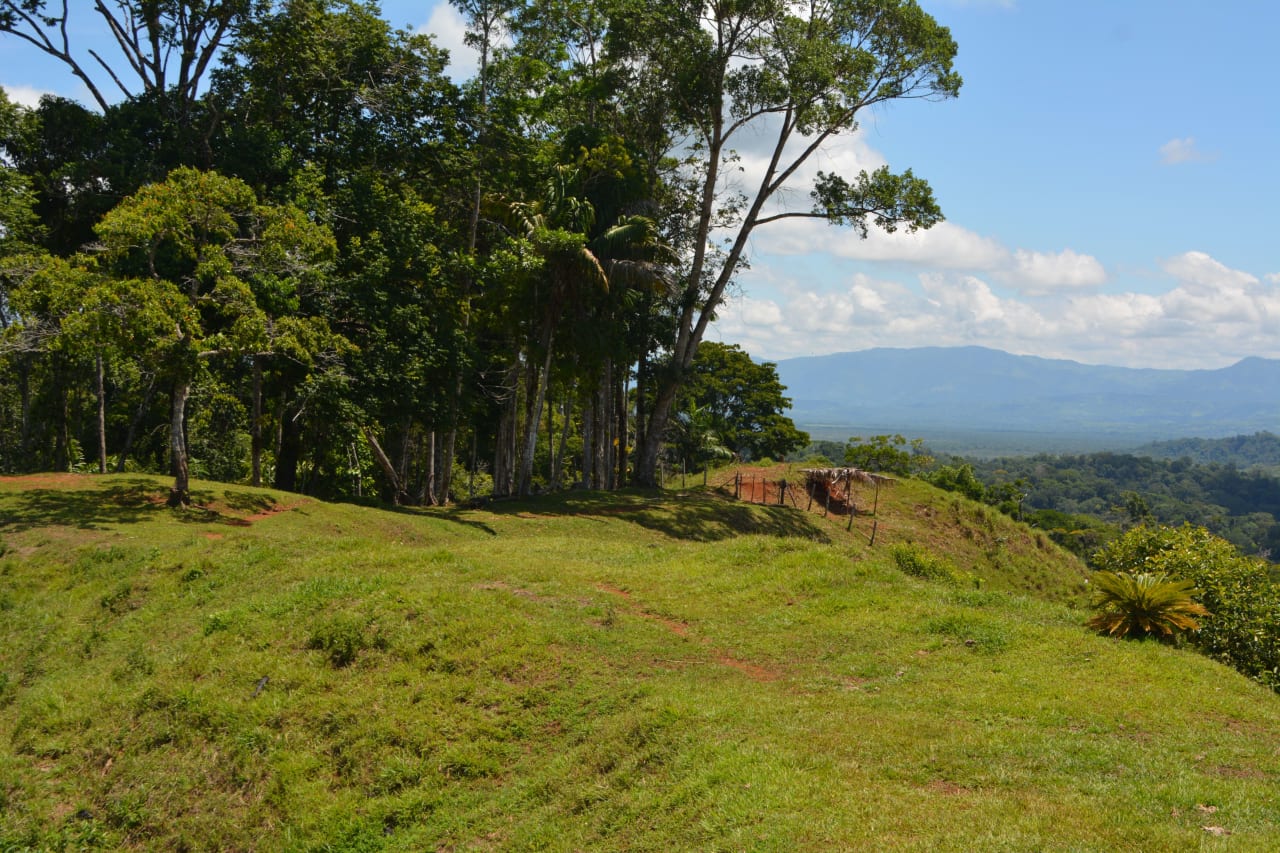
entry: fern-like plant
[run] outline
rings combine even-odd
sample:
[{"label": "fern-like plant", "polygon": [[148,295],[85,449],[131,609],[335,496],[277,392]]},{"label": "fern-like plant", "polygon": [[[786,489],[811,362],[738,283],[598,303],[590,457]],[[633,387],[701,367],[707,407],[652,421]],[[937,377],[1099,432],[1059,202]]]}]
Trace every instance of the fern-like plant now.
[{"label": "fern-like plant", "polygon": [[1172,579],[1164,573],[1148,573],[1132,574],[1120,572],[1098,571],[1091,578],[1094,589],[1092,604],[1098,612],[1089,620],[1089,626],[1107,635],[1134,638],[1154,637],[1167,641],[1182,631],[1199,629],[1199,624],[1194,617],[1208,615],[1208,611],[1191,597],[1197,592],[1192,581]]}]

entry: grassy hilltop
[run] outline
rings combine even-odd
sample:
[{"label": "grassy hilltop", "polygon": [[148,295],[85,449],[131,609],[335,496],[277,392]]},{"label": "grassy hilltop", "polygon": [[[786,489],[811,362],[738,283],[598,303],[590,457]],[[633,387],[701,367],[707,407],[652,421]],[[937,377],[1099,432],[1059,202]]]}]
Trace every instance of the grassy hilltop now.
[{"label": "grassy hilltop", "polygon": [[[751,506],[705,492],[573,494],[481,510],[395,511],[325,504],[282,492],[194,482],[194,510],[166,510],[167,482],[147,477],[52,476],[0,479],[0,849],[567,850],[1270,850],[1280,848],[1280,698],[1204,657],[1164,646],[1110,641],[1085,631],[1082,567],[1046,540],[984,508],[911,481],[881,493],[875,547],[868,546],[869,519],[826,518],[790,508]],[[918,580],[897,568],[903,551],[926,553],[966,575],[962,584]]]}]

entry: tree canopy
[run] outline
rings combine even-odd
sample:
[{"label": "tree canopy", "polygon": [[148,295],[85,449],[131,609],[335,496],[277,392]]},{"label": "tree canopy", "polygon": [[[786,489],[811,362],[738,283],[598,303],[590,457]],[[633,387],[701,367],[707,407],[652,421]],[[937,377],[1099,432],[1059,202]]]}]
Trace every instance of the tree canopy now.
[{"label": "tree canopy", "polygon": [[[577,484],[597,488],[655,484],[661,465],[692,439],[753,457],[782,455],[805,441],[784,414],[787,403],[771,366],[702,339],[744,263],[754,230],[791,218],[813,218],[854,230],[928,228],[942,218],[929,186],[908,170],[818,175],[809,187],[796,182],[824,146],[856,130],[863,112],[897,100],[954,98],[960,89],[951,34],[911,0],[632,4],[583,0],[549,5],[457,0],[480,61],[474,78],[456,83],[445,75],[447,56],[430,36],[397,30],[361,0],[126,0],[92,4],[0,1],[0,38],[59,59],[88,88],[91,104],[47,97],[33,110],[0,101],[0,470],[140,467],[174,472],[177,503],[191,470],[335,497],[378,494],[401,503],[473,498],[477,481],[501,496]],[[772,152],[745,190],[725,180],[746,140]],[[75,40],[85,25],[105,27],[119,50],[114,60]],[[804,207],[788,206],[797,189],[809,194]]]}]

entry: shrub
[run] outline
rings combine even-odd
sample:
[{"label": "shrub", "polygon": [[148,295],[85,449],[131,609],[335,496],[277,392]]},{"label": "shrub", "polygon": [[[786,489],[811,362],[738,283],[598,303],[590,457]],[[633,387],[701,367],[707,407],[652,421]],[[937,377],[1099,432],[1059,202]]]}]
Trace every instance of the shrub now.
[{"label": "shrub", "polygon": [[948,560],[931,553],[913,544],[899,544],[892,547],[891,552],[896,564],[900,570],[909,575],[926,580],[938,581],[958,586],[965,586],[973,582],[972,576],[958,569]]},{"label": "shrub", "polygon": [[1192,581],[1171,579],[1164,573],[1145,573],[1135,574],[1100,571],[1092,576],[1094,590],[1093,605],[1098,611],[1089,621],[1090,627],[1108,635],[1142,639],[1152,636],[1167,641],[1183,631],[1199,629],[1199,625],[1194,617],[1207,615],[1206,609],[1191,598],[1196,591]]},{"label": "shrub", "polygon": [[1093,561],[1103,571],[1152,574],[1161,573],[1173,579],[1189,581],[1196,590],[1194,596],[1208,612],[1198,629],[1188,639],[1202,651],[1230,665],[1250,677],[1273,688],[1280,688],[1280,590],[1272,579],[1266,562],[1241,555],[1232,544],[1199,527],[1184,525],[1180,528],[1139,526],[1131,530],[1098,552]]},{"label": "shrub", "polygon": [[362,623],[350,617],[338,617],[313,628],[307,648],[326,652],[333,666],[341,668],[353,663],[360,651],[369,646]]}]

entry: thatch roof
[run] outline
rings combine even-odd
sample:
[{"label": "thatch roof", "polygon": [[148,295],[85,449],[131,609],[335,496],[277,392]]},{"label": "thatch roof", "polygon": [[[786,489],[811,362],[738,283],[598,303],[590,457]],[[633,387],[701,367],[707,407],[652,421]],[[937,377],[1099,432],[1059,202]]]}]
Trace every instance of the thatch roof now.
[{"label": "thatch roof", "polygon": [[896,484],[897,480],[889,476],[865,471],[861,469],[850,467],[840,468],[813,468],[800,470],[809,482],[823,482],[827,483],[850,482],[858,482],[866,485],[883,486],[890,486]]}]

